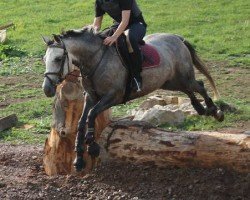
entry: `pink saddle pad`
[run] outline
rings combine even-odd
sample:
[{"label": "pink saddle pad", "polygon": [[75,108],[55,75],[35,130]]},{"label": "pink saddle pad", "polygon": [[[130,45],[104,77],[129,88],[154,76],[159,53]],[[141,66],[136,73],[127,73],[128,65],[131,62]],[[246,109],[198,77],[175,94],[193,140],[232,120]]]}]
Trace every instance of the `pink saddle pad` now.
[{"label": "pink saddle pad", "polygon": [[148,44],[144,44],[146,45],[141,46],[141,50],[143,55],[143,58],[142,69],[154,68],[159,66],[160,62],[160,57],[158,52],[155,47],[152,46]]}]

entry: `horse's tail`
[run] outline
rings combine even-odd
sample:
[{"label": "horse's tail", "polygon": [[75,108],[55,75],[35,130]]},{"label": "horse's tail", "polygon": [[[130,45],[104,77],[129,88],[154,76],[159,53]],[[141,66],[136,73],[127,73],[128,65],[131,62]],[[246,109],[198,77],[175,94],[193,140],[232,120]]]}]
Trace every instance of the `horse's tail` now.
[{"label": "horse's tail", "polygon": [[201,60],[197,54],[196,55],[196,51],[192,45],[186,40],[180,36],[178,36],[183,42],[189,50],[192,58],[193,63],[196,68],[197,69],[207,78],[213,90],[214,94],[214,99],[217,100],[220,96],[216,86],[213,79],[210,74],[205,65]]}]

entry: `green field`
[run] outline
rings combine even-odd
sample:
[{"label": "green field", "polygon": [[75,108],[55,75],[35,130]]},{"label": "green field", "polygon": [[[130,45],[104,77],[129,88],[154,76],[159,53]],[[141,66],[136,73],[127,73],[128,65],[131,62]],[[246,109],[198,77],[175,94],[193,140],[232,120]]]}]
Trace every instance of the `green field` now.
[{"label": "green field", "polygon": [[[46,99],[41,89],[43,69],[43,64],[41,60],[46,48],[40,36],[45,35],[49,36],[54,33],[59,34],[62,30],[77,29],[92,23],[94,14],[94,1],[81,1],[77,0],[65,1],[56,1],[6,0],[0,0],[0,26],[9,22],[15,23],[15,28],[8,29],[8,39],[4,44],[0,44],[0,117],[13,113],[18,114],[19,122],[17,128],[0,133],[0,139],[19,142],[32,142],[43,141],[50,128],[51,110],[53,99]],[[182,126],[169,128],[188,130],[217,129],[231,126],[236,128],[240,122],[250,121],[249,90],[249,82],[241,79],[249,79],[250,57],[250,19],[249,15],[250,5],[249,1],[239,0],[233,1],[229,0],[211,1],[197,0],[176,1],[168,0],[138,0],[148,26],[148,34],[159,32],[168,32],[182,35],[194,45],[203,59],[207,62],[221,92],[223,99],[239,108],[239,112],[228,114],[225,122],[219,124],[210,118],[196,117],[188,119]],[[123,116],[128,109],[136,107],[141,100],[137,100],[125,106],[118,106],[114,108],[114,116]],[[103,28],[111,25],[111,20],[105,16]],[[232,68],[236,73],[228,73]],[[26,124],[31,125],[29,129],[25,128]]]}]

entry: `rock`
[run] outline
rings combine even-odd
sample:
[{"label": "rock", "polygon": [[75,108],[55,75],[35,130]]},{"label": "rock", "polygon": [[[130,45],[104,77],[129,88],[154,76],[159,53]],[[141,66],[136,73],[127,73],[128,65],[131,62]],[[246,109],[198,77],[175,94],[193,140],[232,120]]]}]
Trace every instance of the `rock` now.
[{"label": "rock", "polygon": [[32,159],[35,160],[39,157],[36,156],[32,156]]},{"label": "rock", "polygon": [[0,30],[0,43],[4,43],[5,42],[7,37],[6,30]]},{"label": "rock", "polygon": [[6,187],[6,183],[4,183],[0,182],[0,188]]},{"label": "rock", "polygon": [[162,97],[167,105],[172,104],[176,104],[177,106],[178,102],[178,97],[176,96],[162,96]]},{"label": "rock", "polygon": [[[157,95],[150,97],[139,106],[139,108],[133,110],[128,113],[129,114],[135,117],[134,118],[133,120],[140,120],[148,122],[152,124],[153,125],[158,126],[165,123],[168,123],[172,125],[175,125],[183,122],[185,118],[184,116],[193,115],[198,115],[198,114],[191,104],[190,99],[188,98],[172,96],[164,96]],[[202,102],[202,105],[205,106],[205,102]]]},{"label": "rock", "polygon": [[166,102],[162,97],[158,96],[152,96],[150,97],[139,106],[139,109],[146,110],[150,109],[151,108],[156,105],[159,105],[164,106],[168,104]]},{"label": "rock", "polygon": [[198,114],[191,104],[190,102],[188,102],[181,104],[179,107],[179,109],[183,111],[186,116],[189,115],[197,115]]},{"label": "rock", "polygon": [[189,98],[179,97],[178,98],[178,105],[183,105],[181,104],[187,103],[191,104],[190,99]]},{"label": "rock", "polygon": [[248,130],[243,133],[249,135],[250,135],[250,130]]},{"label": "rock", "polygon": [[177,107],[166,105],[168,106],[161,106],[157,105],[152,108],[144,112],[139,110],[140,111],[136,112],[133,120],[139,120],[148,122],[152,124],[153,125],[158,126],[163,124],[168,123],[172,125],[179,124],[183,122],[185,118],[185,116],[183,112]]}]

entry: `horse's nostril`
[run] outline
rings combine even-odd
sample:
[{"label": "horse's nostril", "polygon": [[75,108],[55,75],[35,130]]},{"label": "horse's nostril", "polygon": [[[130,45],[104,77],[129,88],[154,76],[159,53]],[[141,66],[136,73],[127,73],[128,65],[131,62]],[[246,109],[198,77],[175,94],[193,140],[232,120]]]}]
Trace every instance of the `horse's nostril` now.
[{"label": "horse's nostril", "polygon": [[60,136],[65,137],[66,136],[66,132],[63,130],[61,131],[60,132]]}]

